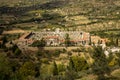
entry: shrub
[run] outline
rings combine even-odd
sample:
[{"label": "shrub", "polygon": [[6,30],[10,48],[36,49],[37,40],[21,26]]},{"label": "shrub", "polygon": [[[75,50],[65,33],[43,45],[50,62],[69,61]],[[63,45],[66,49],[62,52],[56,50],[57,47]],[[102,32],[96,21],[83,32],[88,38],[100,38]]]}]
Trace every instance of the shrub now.
[{"label": "shrub", "polygon": [[58,75],[58,70],[56,62],[54,60],[53,67],[53,75]]},{"label": "shrub", "polygon": [[43,63],[48,64],[49,62],[50,61],[46,58],[42,58],[41,61]]},{"label": "shrub", "polygon": [[54,56],[59,57],[60,53],[60,50],[55,50],[53,53]]},{"label": "shrub", "polygon": [[36,73],[35,70],[35,65],[31,62],[25,62],[20,68],[18,72],[19,77],[23,80],[26,80],[29,76],[34,77]]},{"label": "shrub", "polygon": [[66,53],[70,56],[72,55],[72,52],[70,51]]},{"label": "shrub", "polygon": [[17,57],[18,56],[21,54],[21,50],[18,48],[17,48],[14,53]]},{"label": "shrub", "polygon": [[70,57],[69,68],[76,71],[78,71],[85,70],[89,68],[89,66],[87,62],[84,58],[76,56],[75,56],[71,58]]},{"label": "shrub", "polygon": [[65,71],[65,65],[61,64],[59,64],[57,65],[58,69],[58,73],[59,72]]},{"label": "shrub", "polygon": [[64,48],[62,51],[62,53],[66,53],[67,50]]}]

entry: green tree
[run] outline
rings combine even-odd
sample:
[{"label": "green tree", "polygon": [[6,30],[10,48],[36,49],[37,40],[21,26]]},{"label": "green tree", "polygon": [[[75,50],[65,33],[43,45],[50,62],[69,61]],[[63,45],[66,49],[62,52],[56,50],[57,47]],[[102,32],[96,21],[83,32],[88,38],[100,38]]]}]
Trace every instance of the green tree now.
[{"label": "green tree", "polygon": [[44,47],[46,44],[46,42],[43,38],[39,41],[35,41],[32,45],[32,46],[39,47]]},{"label": "green tree", "polygon": [[53,67],[53,75],[58,75],[58,70],[56,62],[54,60]]},{"label": "green tree", "polygon": [[29,76],[34,77],[35,77],[36,72],[35,71],[35,64],[32,62],[25,62],[20,68],[18,71],[18,76],[19,74],[18,79],[22,80],[26,80]]},{"label": "green tree", "polygon": [[[107,55],[106,57],[109,64],[109,66],[111,66],[115,65],[116,61],[114,61],[115,59],[115,55],[114,57],[113,53],[109,53],[108,57]],[[111,64],[112,63],[114,64]]]},{"label": "green tree", "polygon": [[2,38],[2,42],[1,46],[4,48],[6,48],[5,45],[7,42],[7,37],[5,36],[3,37]]},{"label": "green tree", "polygon": [[7,37],[5,35],[2,39],[3,43],[3,46],[7,41]]},{"label": "green tree", "polygon": [[75,80],[76,79],[78,75],[76,71],[72,70],[68,70],[66,71],[65,72],[65,79],[63,80]]},{"label": "green tree", "polygon": [[0,29],[0,36],[3,32],[3,29]]},{"label": "green tree", "polygon": [[79,72],[77,71],[85,70],[89,68],[87,61],[83,58],[82,57],[74,56],[75,57],[71,57],[69,60],[69,64],[68,68],[69,70],[73,70]]},{"label": "green tree", "polygon": [[70,40],[69,34],[66,34],[65,37],[65,45],[66,47],[70,46],[71,43]]},{"label": "green tree", "polygon": [[115,43],[117,47],[119,43],[119,39],[117,38],[116,38],[116,42]]},{"label": "green tree", "polygon": [[89,65],[88,67],[87,61],[82,57],[77,57],[79,56],[75,57],[72,57],[74,65],[75,71],[79,71],[88,69]]},{"label": "green tree", "polygon": [[21,50],[19,48],[15,43],[12,48],[12,52],[13,52],[15,56],[19,56],[21,54]]},{"label": "green tree", "polygon": [[11,76],[12,70],[11,71],[11,66],[9,66],[10,64],[6,56],[0,53],[0,80],[9,80]]},{"label": "green tree", "polygon": [[114,37],[110,38],[110,42],[109,45],[112,46],[116,46],[116,43],[114,38],[112,38]]},{"label": "green tree", "polygon": [[116,61],[117,59],[117,64],[118,64],[120,68],[120,52],[117,52],[116,54],[117,58]]},{"label": "green tree", "polygon": [[2,48],[2,43],[0,41],[0,48]]},{"label": "green tree", "polygon": [[12,49],[13,54],[18,47],[15,43],[12,48]]},{"label": "green tree", "polygon": [[65,65],[63,64],[59,64],[58,67],[58,72],[62,72],[65,71]]},{"label": "green tree", "polygon": [[98,80],[105,80],[106,79],[105,75],[106,73],[109,77],[110,75],[110,73],[111,71],[109,67],[108,62],[104,53],[104,52],[101,47],[94,47],[94,49],[92,55],[91,55],[94,60],[94,62],[91,67],[94,74],[98,75]]},{"label": "green tree", "polygon": [[60,53],[61,53],[59,49],[58,51],[57,48],[53,53],[54,56],[59,57]]},{"label": "green tree", "polygon": [[74,64],[74,63],[71,57],[70,57],[69,61],[69,65],[68,69],[70,70],[74,70],[75,69]]},{"label": "green tree", "polygon": [[17,57],[18,56],[21,54],[21,50],[18,48],[17,48],[14,53]]}]

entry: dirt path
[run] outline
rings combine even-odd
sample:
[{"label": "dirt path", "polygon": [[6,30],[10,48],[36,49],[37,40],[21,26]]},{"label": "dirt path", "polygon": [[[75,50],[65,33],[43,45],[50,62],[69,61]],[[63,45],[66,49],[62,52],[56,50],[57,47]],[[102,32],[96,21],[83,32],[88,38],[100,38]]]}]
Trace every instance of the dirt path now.
[{"label": "dirt path", "polygon": [[25,33],[27,31],[22,30],[18,29],[20,30],[16,30],[4,31],[3,34],[14,34],[21,33]]}]

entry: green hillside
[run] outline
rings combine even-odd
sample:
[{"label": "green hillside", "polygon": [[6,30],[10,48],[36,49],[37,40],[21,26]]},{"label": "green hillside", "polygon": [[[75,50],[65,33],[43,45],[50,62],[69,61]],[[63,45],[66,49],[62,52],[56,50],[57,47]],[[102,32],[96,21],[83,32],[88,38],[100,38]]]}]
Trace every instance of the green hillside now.
[{"label": "green hillside", "polygon": [[[30,27],[30,26],[23,25],[26,23],[30,25],[31,25],[32,22],[35,24],[31,27],[34,27],[35,30],[42,27],[43,28],[54,28],[59,27],[64,28],[81,29],[87,31],[101,30],[110,29],[119,29],[120,21],[120,1],[118,0],[43,0],[20,0],[22,1],[16,0],[11,0],[13,1],[7,0],[3,1],[1,0],[0,3],[2,4],[0,9],[1,17],[0,24],[2,25],[4,24],[8,26],[8,25],[12,25],[15,27],[20,27],[20,29],[22,25],[22,29],[25,27]],[[20,25],[21,25],[21,26],[17,26]],[[96,28],[97,26],[97,30]]]},{"label": "green hillside", "polygon": [[[0,0],[0,80],[120,80],[120,0]],[[62,32],[58,33],[59,27]],[[54,32],[56,28],[57,28],[57,32]],[[86,45],[87,42],[90,45]],[[48,32],[49,35],[45,34]],[[77,35],[76,33],[77,30]]]}]

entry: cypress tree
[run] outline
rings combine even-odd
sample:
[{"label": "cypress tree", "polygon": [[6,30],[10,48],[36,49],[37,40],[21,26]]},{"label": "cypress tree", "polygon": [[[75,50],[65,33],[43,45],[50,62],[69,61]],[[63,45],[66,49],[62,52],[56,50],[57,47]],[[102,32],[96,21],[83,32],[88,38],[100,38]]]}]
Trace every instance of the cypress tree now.
[{"label": "cypress tree", "polygon": [[71,57],[70,57],[69,61],[69,65],[68,69],[70,70],[74,70],[74,63]]},{"label": "cypress tree", "polygon": [[116,41],[116,45],[117,47],[119,43],[119,39],[117,37]]},{"label": "cypress tree", "polygon": [[66,34],[65,37],[65,45],[66,47],[70,46],[71,43],[70,40],[69,34]]},{"label": "cypress tree", "polygon": [[56,62],[54,60],[53,67],[53,75],[58,75],[58,70]]}]

